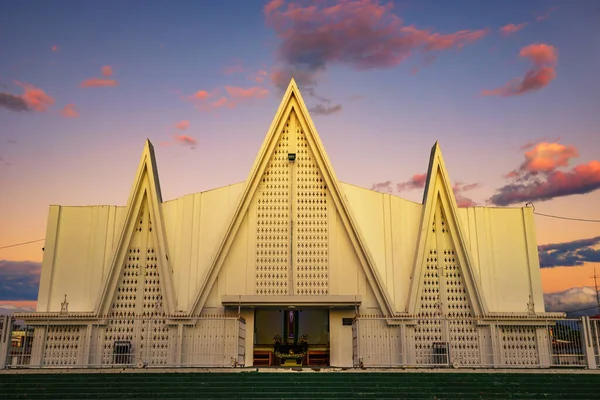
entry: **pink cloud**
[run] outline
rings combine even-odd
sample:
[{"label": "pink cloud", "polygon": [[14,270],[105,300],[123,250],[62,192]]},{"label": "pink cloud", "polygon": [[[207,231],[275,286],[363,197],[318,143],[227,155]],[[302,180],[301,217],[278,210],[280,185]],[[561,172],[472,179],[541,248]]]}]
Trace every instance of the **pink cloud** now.
[{"label": "pink cloud", "polygon": [[242,102],[247,102],[254,99],[261,99],[265,97],[269,94],[269,90],[259,87],[244,88],[235,86],[225,86],[224,88],[225,94],[223,94],[221,89],[216,89],[210,92],[203,90],[201,90],[190,96],[182,97],[182,99],[192,102],[199,109],[203,111],[208,111],[220,108],[227,108],[232,109]]},{"label": "pink cloud", "polygon": [[384,182],[376,183],[372,185],[371,190],[373,190],[378,192],[387,193],[391,194],[393,191],[392,181],[386,181]]},{"label": "pink cloud", "polygon": [[550,173],[561,167],[567,167],[571,159],[579,157],[578,149],[572,145],[566,146],[556,142],[542,142],[537,143],[531,146],[531,142],[522,147],[522,151],[532,146],[531,150],[525,152],[525,160],[519,168],[508,173],[504,177],[508,179],[521,177],[523,175],[543,173]]},{"label": "pink cloud", "polygon": [[525,155],[526,160],[520,167],[521,171],[537,173],[538,172],[551,172],[562,166],[568,166],[570,159],[579,157],[578,151],[576,147],[572,145],[566,146],[559,143],[549,143],[543,142],[538,144],[531,150],[526,152]]},{"label": "pink cloud", "polygon": [[302,86],[314,83],[319,72],[324,71],[329,64],[344,64],[359,70],[394,67],[412,55],[420,52],[424,53],[452,49],[460,49],[465,45],[480,40],[488,33],[488,29],[474,30],[461,30],[453,33],[445,34],[404,24],[401,18],[392,13],[393,3],[382,4],[377,0],[347,0],[334,5],[323,2],[301,5],[297,3],[286,4],[282,1],[272,1],[263,8],[267,24],[274,29],[281,42],[277,50],[276,56],[281,65],[277,66],[277,73],[271,76],[274,84],[281,88],[285,88],[292,74]]},{"label": "pink cloud", "polygon": [[283,68],[277,67],[271,72],[270,77],[273,84],[280,89],[285,89],[289,83],[292,76],[298,84],[304,87],[314,86],[322,72],[320,71],[304,71],[290,67]]},{"label": "pink cloud", "polygon": [[475,202],[471,199],[467,197],[461,195],[455,194],[455,196],[457,207],[472,207],[477,206],[477,203]]},{"label": "pink cloud", "polygon": [[91,87],[115,87],[119,84],[118,83],[117,81],[113,79],[91,78],[84,81],[80,84],[80,87],[84,88]]},{"label": "pink cloud", "polygon": [[172,141],[164,141],[160,143],[160,147],[169,147],[175,144],[180,144],[188,147],[195,150],[198,143],[196,139],[188,135],[180,134],[174,134],[172,137]]},{"label": "pink cloud", "polygon": [[506,179],[509,179],[518,178],[520,174],[519,175],[519,171],[515,170],[514,170],[507,173],[502,176]]},{"label": "pink cloud", "polygon": [[256,98],[259,99],[266,97],[270,92],[266,89],[259,87],[244,88],[231,86],[225,86],[225,89],[232,99],[237,99],[239,100]]},{"label": "pink cloud", "polygon": [[[543,142],[548,142],[548,141],[545,137],[528,142],[523,145],[519,147],[519,150],[523,150],[522,151],[530,149]],[[559,135],[557,138],[552,141],[553,142],[557,142],[561,139]]]},{"label": "pink cloud", "polygon": [[265,70],[258,70],[253,78],[250,79],[252,79],[258,83],[263,83],[265,79],[268,75],[268,72]]},{"label": "pink cloud", "polygon": [[175,128],[179,129],[180,130],[184,130],[188,129],[190,125],[190,121],[186,120],[183,120],[175,124]]},{"label": "pink cloud", "polygon": [[197,140],[187,135],[174,135],[174,140],[179,143],[189,146],[193,148],[197,145]]},{"label": "pink cloud", "polygon": [[546,19],[549,18],[550,14],[558,9],[558,7],[556,6],[552,6],[554,7],[551,7],[546,11],[545,12],[538,15],[534,18],[538,21],[541,21]]},{"label": "pink cloud", "polygon": [[106,79],[112,75],[113,71],[111,66],[108,65],[101,68],[101,73],[105,78],[90,78],[83,81],[79,86],[83,88],[92,87],[114,87],[118,86],[118,82],[113,79]]},{"label": "pink cloud", "polygon": [[461,182],[457,182],[452,187],[458,207],[472,207],[478,204],[470,198],[465,196],[464,193],[465,192],[476,189],[482,186],[480,183],[465,184]]},{"label": "pink cloud", "polygon": [[204,90],[198,90],[193,96],[193,98],[201,100],[209,99],[207,98],[210,96],[208,92]]},{"label": "pink cloud", "polygon": [[264,6],[264,10],[265,14],[269,14],[278,9],[284,4],[284,1],[282,0],[272,0]]},{"label": "pink cloud", "polygon": [[427,174],[426,173],[422,174],[417,174],[407,181],[403,182],[397,184],[397,191],[400,192],[407,190],[417,189],[424,188],[426,182]]},{"label": "pink cloud", "polygon": [[55,99],[45,93],[45,91],[30,84],[25,83],[15,82],[16,84],[20,86],[24,89],[24,93],[20,96],[25,102],[30,109],[33,109],[39,112],[43,112],[55,102]]},{"label": "pink cloud", "polygon": [[235,108],[235,102],[234,102],[223,96],[217,100],[208,104],[209,108],[220,108],[224,107],[231,108]]},{"label": "pink cloud", "polygon": [[9,309],[19,309],[25,311],[35,311],[37,302],[36,300],[0,300],[0,308]]},{"label": "pink cloud", "polygon": [[536,66],[540,67],[547,64],[552,65],[556,65],[558,58],[557,52],[554,46],[545,44],[532,44],[521,49],[519,55],[522,57],[526,57],[530,59],[534,64]]},{"label": "pink cloud", "polygon": [[515,78],[502,87],[490,90],[482,90],[483,96],[499,96],[504,97],[520,95],[543,88],[556,78],[555,66],[557,62],[558,58],[556,50],[554,46],[545,44],[532,44],[521,49],[519,55],[530,60],[533,65],[523,78]]},{"label": "pink cloud", "polygon": [[113,74],[112,66],[108,65],[104,66],[103,66],[101,70],[103,76],[108,77],[112,76]]},{"label": "pink cloud", "polygon": [[52,49],[53,52],[55,52],[59,50],[59,49],[58,45],[53,45],[51,49]]},{"label": "pink cloud", "polygon": [[309,112],[313,115],[326,115],[324,116],[330,115],[341,112],[343,108],[341,104],[335,104],[331,105],[323,104],[318,104],[314,106],[309,108]]},{"label": "pink cloud", "polygon": [[68,118],[74,118],[79,116],[79,112],[75,109],[75,105],[73,104],[67,104],[63,109],[61,113],[62,116]]},{"label": "pink cloud", "polygon": [[561,167],[567,167],[572,159],[579,156],[577,148],[571,145],[567,146],[557,143],[542,142],[537,144],[533,149],[525,153],[525,160],[518,169],[512,171],[504,176],[511,181],[497,191],[488,201],[493,204],[503,206],[521,202],[540,201],[576,194],[585,194],[600,189],[600,161],[593,160],[585,164],[579,164],[566,171],[560,170]]},{"label": "pink cloud", "polygon": [[500,28],[499,27],[499,31],[503,36],[508,36],[515,33],[519,31],[528,25],[528,23],[523,23],[515,25],[515,24],[510,23],[506,25]]},{"label": "pink cloud", "polygon": [[[462,182],[456,182],[452,187],[458,207],[471,207],[477,205],[473,200],[465,196],[464,193],[481,187],[481,183],[474,183],[466,184]],[[398,192],[416,189],[423,189],[426,183],[427,173],[415,174],[412,178],[407,181],[399,183],[395,186]]]},{"label": "pink cloud", "polygon": [[525,182],[519,181],[504,186],[497,190],[497,193],[490,198],[490,202],[496,205],[504,206],[521,202],[542,201],[554,198],[578,194],[585,194],[600,189],[600,161],[594,160],[586,164],[577,165],[569,171],[554,171],[540,179]]}]

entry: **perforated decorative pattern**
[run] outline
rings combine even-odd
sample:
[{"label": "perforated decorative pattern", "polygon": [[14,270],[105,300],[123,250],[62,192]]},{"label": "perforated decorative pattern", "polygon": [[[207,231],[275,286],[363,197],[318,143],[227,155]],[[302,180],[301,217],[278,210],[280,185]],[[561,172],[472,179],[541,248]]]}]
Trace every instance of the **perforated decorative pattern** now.
[{"label": "perforated decorative pattern", "polygon": [[144,260],[143,244],[144,218],[146,214],[145,206],[143,206],[135,222],[136,224],[126,256],[124,264],[109,313],[110,318],[105,331],[103,355],[103,364],[111,364],[113,359],[113,349],[115,341],[126,341],[133,342],[136,330],[134,317],[136,316],[137,310],[138,291],[140,270]]},{"label": "perforated decorative pattern", "polygon": [[[443,363],[450,362],[466,365],[478,365],[481,361],[479,337],[479,332],[474,316],[468,295],[462,270],[454,246],[449,226],[440,201],[436,210],[435,217],[429,232],[427,244],[428,253],[424,263],[423,280],[420,298],[419,316],[424,318],[419,319],[415,329],[416,362],[420,364]],[[434,347],[436,343],[448,343],[451,358],[441,357],[434,357]],[[441,320],[442,315],[447,318]]]},{"label": "perforated decorative pattern", "polygon": [[166,364],[168,357],[168,346],[169,342],[168,327],[165,322],[164,317],[163,301],[161,289],[157,255],[155,249],[154,235],[151,234],[153,229],[151,220],[148,221],[148,238],[146,256],[146,261],[144,279],[142,314],[144,318],[141,331],[140,344],[141,351],[147,353],[147,362],[151,364]]},{"label": "perforated decorative pattern", "polygon": [[481,363],[479,347],[479,333],[470,302],[468,298],[463,272],[461,269],[448,226],[447,220],[442,209],[440,209],[441,225],[439,234],[441,238],[439,247],[440,253],[440,260],[444,273],[444,291],[446,308],[445,312],[448,317],[450,339],[453,362],[463,365],[477,365]]},{"label": "perforated decorative pattern", "polygon": [[[114,345],[117,340],[131,343],[132,356],[138,356],[140,360],[149,364],[166,364],[168,354],[168,329],[164,317],[160,279],[153,227],[149,212],[147,199],[144,198],[132,237],[120,278],[117,285],[115,295],[109,313],[109,319],[105,332],[103,354],[103,364],[111,364],[114,360]],[[133,362],[133,357],[131,357],[129,362]]]},{"label": "perforated decorative pattern", "polygon": [[296,194],[294,235],[296,239],[295,244],[296,255],[294,292],[298,295],[328,295],[328,282],[329,278],[328,263],[328,205],[329,201],[327,186],[303,130],[298,123],[296,127],[297,149],[297,155],[295,175]]},{"label": "perforated decorative pattern", "polygon": [[539,363],[537,346],[536,327],[510,326],[499,327],[502,341],[502,348],[505,365],[538,365]]},{"label": "perforated decorative pattern", "polygon": [[281,133],[270,161],[263,175],[258,189],[256,233],[256,294],[263,295],[283,295],[288,294],[289,281],[290,245],[290,170],[288,158],[289,130],[289,119]]},{"label": "perforated decorative pattern", "polygon": [[441,315],[440,284],[438,264],[438,258],[435,233],[436,229],[436,222],[434,218],[426,243],[427,255],[424,259],[423,276],[418,313],[420,317],[415,328],[415,355],[417,364],[431,364],[434,362],[433,357],[433,344],[437,342],[441,342],[443,337],[442,324],[440,319]]},{"label": "perforated decorative pattern", "polygon": [[45,365],[64,366],[77,364],[78,353],[80,345],[80,326],[48,326],[44,350],[44,361]]}]

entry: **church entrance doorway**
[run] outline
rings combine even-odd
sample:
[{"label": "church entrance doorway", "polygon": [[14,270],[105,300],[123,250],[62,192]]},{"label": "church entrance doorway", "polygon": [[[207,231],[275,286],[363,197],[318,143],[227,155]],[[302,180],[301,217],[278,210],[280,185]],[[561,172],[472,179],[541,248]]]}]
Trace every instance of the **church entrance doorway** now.
[{"label": "church entrance doorway", "polygon": [[283,309],[269,308],[256,308],[254,316],[254,366],[329,366],[329,309],[317,308],[287,308]]}]

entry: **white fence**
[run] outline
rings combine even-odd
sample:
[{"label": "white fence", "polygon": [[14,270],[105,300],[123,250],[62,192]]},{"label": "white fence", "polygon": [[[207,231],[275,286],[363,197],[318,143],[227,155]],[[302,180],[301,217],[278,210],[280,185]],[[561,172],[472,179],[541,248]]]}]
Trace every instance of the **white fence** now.
[{"label": "white fence", "polygon": [[[393,318],[358,316],[352,324],[354,367],[445,367],[492,368],[541,368],[562,367],[594,369],[600,367],[600,320],[587,318],[548,320],[508,319],[475,319]],[[246,321],[238,316],[215,315],[175,320],[169,320],[163,317],[100,320],[91,322],[73,320],[54,324],[44,323],[25,325],[5,316],[0,318],[0,368],[93,368],[132,367],[141,368],[164,367],[232,367],[245,365]]]},{"label": "white fence", "polygon": [[356,317],[353,323],[353,358],[355,367],[442,367],[497,368],[547,368],[551,367],[596,368],[600,363],[600,320],[591,320],[587,317],[555,320],[492,319],[408,318],[362,317]]},{"label": "white fence", "polygon": [[0,347],[0,368],[74,368],[89,367],[96,368],[127,367],[147,368],[156,367],[233,367],[245,364],[245,344],[246,328],[244,319],[236,316],[215,315],[169,321],[166,317],[150,317],[138,316],[120,319],[114,318],[90,322],[75,320],[53,324],[49,323],[24,325],[9,318],[2,320]]},{"label": "white fence", "polygon": [[593,348],[593,361],[595,364],[596,368],[600,368],[600,319],[588,319],[584,321],[584,326],[586,329],[586,346]]}]

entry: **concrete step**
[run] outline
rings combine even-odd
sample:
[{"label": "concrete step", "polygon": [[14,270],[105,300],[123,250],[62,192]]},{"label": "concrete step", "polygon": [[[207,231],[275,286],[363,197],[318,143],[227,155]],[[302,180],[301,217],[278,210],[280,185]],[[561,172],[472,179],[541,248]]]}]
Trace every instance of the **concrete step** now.
[{"label": "concrete step", "polygon": [[262,399],[390,399],[394,398],[417,399],[492,399],[525,398],[579,399],[600,397],[600,377],[596,374],[574,373],[402,373],[370,373],[334,372],[312,373],[164,373],[144,372],[140,373],[58,373],[26,374],[0,373],[0,399],[189,399],[193,398]]}]

